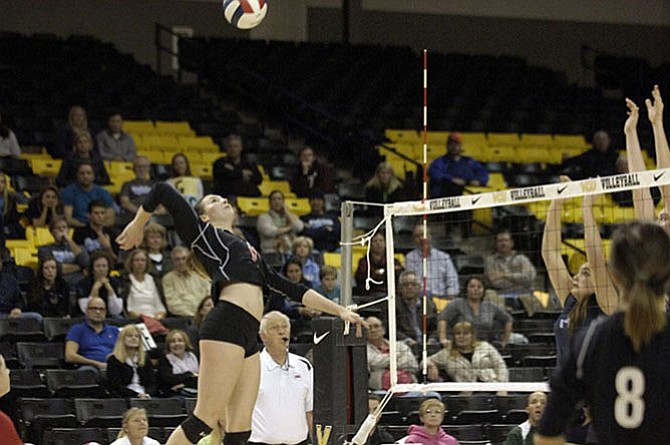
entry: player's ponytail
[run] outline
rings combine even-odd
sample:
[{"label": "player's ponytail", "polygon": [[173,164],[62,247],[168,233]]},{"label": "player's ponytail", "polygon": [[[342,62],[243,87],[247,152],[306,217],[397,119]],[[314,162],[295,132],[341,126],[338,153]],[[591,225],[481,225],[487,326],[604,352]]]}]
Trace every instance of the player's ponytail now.
[{"label": "player's ponytail", "polygon": [[635,350],[638,351],[650,343],[655,335],[663,331],[666,325],[666,316],[664,304],[665,294],[670,277],[670,237],[660,226],[648,223],[630,223],[618,229],[614,234],[610,257],[614,279],[620,290],[622,299],[625,305],[624,326],[625,333],[629,336]]}]

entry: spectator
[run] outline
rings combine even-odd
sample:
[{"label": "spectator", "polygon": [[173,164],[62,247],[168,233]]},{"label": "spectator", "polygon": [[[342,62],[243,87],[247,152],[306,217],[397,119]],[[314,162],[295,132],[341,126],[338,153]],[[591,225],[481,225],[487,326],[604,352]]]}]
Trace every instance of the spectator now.
[{"label": "spectator", "polygon": [[282,274],[290,280],[294,282],[303,284],[308,287],[312,289],[312,282],[306,279],[302,267],[302,263],[298,259],[292,258],[284,263],[282,270]]},{"label": "spectator", "polygon": [[192,175],[188,158],[182,153],[177,153],[172,157],[171,164],[171,177],[166,182],[182,194],[193,207],[204,195],[204,189],[201,179]]},{"label": "spectator", "polygon": [[504,445],[533,445],[534,443],[533,437],[538,423],[542,416],[547,399],[546,393],[541,392],[533,392],[528,397],[528,404],[526,408],[528,415],[528,420],[510,430],[504,443]]},{"label": "spectator", "polygon": [[339,304],[340,300],[341,289],[337,280],[337,269],[331,266],[325,265],[320,268],[320,278],[321,284],[315,288],[316,291],[333,301]]},{"label": "spectator", "polygon": [[142,408],[133,407],[126,411],[123,416],[122,424],[122,428],[118,435],[116,440],[109,445],[160,445],[159,441],[148,437],[149,427],[146,410]]},{"label": "spectator", "polygon": [[5,237],[11,239],[25,239],[25,230],[20,223],[20,216],[17,207],[19,199],[19,195],[9,189],[9,185],[8,183],[9,177],[0,170],[0,212],[3,216],[3,220],[2,231]]},{"label": "spectator", "polygon": [[23,215],[30,220],[32,227],[48,227],[56,216],[64,216],[63,203],[61,198],[59,189],[55,186],[51,185],[47,185],[41,189],[38,195],[33,197],[29,202],[27,210]]},{"label": "spectator", "polygon": [[[357,287],[356,291],[357,295],[373,295],[386,294],[387,290],[387,269],[385,240],[384,235],[380,232],[376,232],[370,243],[369,258],[370,263],[368,265],[368,258],[365,256],[360,259],[356,270],[355,277]],[[394,265],[396,276],[404,269],[398,260],[394,258]]]},{"label": "spectator", "polygon": [[467,156],[462,156],[462,139],[459,133],[454,132],[448,135],[446,147],[447,149],[446,154],[436,159],[430,164],[428,172],[430,177],[430,197],[433,198],[455,196],[459,196],[463,194],[463,190],[466,185],[481,186],[485,186],[488,181],[488,173],[484,165]]},{"label": "spectator", "polygon": [[151,189],[154,182],[151,178],[150,174],[151,164],[150,160],[144,156],[137,156],[133,161],[133,171],[135,175],[135,179],[124,183],[119,194],[119,202],[123,211],[129,214],[135,214],[138,210],[144,199]]},{"label": "spectator", "polygon": [[304,228],[301,234],[312,239],[314,243],[314,248],[320,252],[328,251],[333,252],[339,249],[341,230],[339,219],[337,215],[325,211],[325,197],[323,191],[316,189],[312,189],[308,195],[309,204],[311,209],[310,213],[301,217],[304,224]]},{"label": "spectator", "polygon": [[61,317],[65,318],[70,317],[72,310],[70,303],[70,287],[61,275],[56,259],[51,256],[46,256],[39,259],[36,279],[31,284],[27,297],[27,310],[41,314],[44,317]]},{"label": "spectator", "polygon": [[115,231],[105,226],[108,213],[108,209],[106,205],[103,201],[95,200],[89,203],[88,210],[88,218],[89,222],[83,227],[76,228],[74,232],[73,239],[77,245],[84,246],[85,250],[90,254],[96,251],[101,250],[107,253],[114,264],[116,261],[119,248],[115,241],[117,234]]},{"label": "spectator", "polygon": [[112,354],[107,358],[107,377],[111,391],[116,397],[131,398],[140,398],[147,399],[156,394],[157,385],[155,371],[144,348],[141,334],[137,326],[130,324],[122,328],[115,343]]},{"label": "spectator", "polygon": [[198,273],[193,264],[194,259],[189,249],[183,246],[177,246],[173,248],[171,256],[174,269],[163,276],[162,281],[163,290],[168,310],[172,315],[181,316],[193,317],[196,313],[198,305],[204,296],[209,294],[211,290],[211,279],[204,277]]},{"label": "spectator", "polygon": [[[432,297],[445,298],[452,299],[458,296],[460,289],[458,274],[449,254],[432,247],[430,243],[432,238],[428,230],[427,237],[427,256],[426,260],[428,265],[426,286],[427,294]],[[413,234],[413,240],[416,247],[405,256],[405,268],[415,272],[418,277],[423,277],[423,224],[418,224],[414,227]]]},{"label": "spectator", "polygon": [[[276,292],[272,292],[266,306],[265,313],[274,310],[284,313],[292,320],[310,319],[319,316],[320,312],[306,307],[299,303],[291,300],[287,300],[284,295]],[[312,283],[304,278],[302,268],[300,261],[294,258],[290,258],[284,264],[281,273],[291,281],[301,284],[310,288],[312,287]]]},{"label": "spectator", "polygon": [[448,347],[447,332],[458,323],[466,321],[473,324],[479,337],[486,341],[500,341],[503,347],[507,346],[512,330],[512,318],[508,313],[490,301],[484,299],[486,290],[483,280],[478,276],[472,276],[465,282],[466,294],[465,298],[458,298],[449,303],[439,316],[438,327],[440,342],[444,347]]},{"label": "spectator", "polygon": [[442,349],[428,358],[428,378],[433,381],[439,381],[439,367],[443,368],[452,380],[459,382],[507,382],[509,377],[508,369],[501,355],[492,345],[484,341],[477,341],[472,323],[468,321],[462,321],[455,324],[453,330],[453,341],[451,345]]},{"label": "spectator", "polygon": [[12,157],[18,159],[21,154],[21,148],[16,137],[15,133],[4,124],[0,117],[0,158],[7,157]]},{"label": "spectator", "polygon": [[96,135],[96,139],[100,155],[103,160],[110,161],[133,162],[137,155],[137,152],[134,141],[131,135],[123,131],[123,120],[120,113],[116,112],[109,115],[106,129],[100,132]]},{"label": "spectator", "polygon": [[[19,436],[12,421],[4,412],[0,411],[0,437],[3,441],[3,445],[23,445],[23,442]],[[0,397],[3,397],[10,392],[10,372],[5,363],[4,357],[0,354]]]},{"label": "spectator", "polygon": [[600,130],[594,133],[592,141],[592,148],[585,152],[577,156],[567,159],[558,167],[558,171],[562,174],[568,175],[573,179],[578,180],[593,177],[614,175],[617,167],[615,167],[618,155],[616,151],[611,149],[611,140],[609,135],[605,130]]},{"label": "spectator", "polygon": [[193,346],[195,354],[199,357],[199,331],[202,323],[211,309],[214,307],[214,301],[211,295],[206,295],[200,302],[192,322],[191,326],[188,327],[187,332],[190,342]]},{"label": "spectator", "polygon": [[311,256],[313,249],[313,241],[309,238],[305,236],[299,236],[294,239],[292,248],[293,252],[293,258],[297,259],[301,264],[302,268],[302,273],[305,280],[311,282],[311,287],[315,288],[320,285],[319,265],[311,258]]},{"label": "spectator", "polygon": [[270,210],[258,216],[257,223],[257,230],[259,234],[262,253],[275,253],[288,254],[291,250],[292,242],[294,237],[303,230],[304,226],[303,222],[294,214],[284,207],[284,194],[280,191],[276,190],[271,192],[269,198],[270,206]]},{"label": "spectator", "polygon": [[92,133],[88,126],[87,115],[85,109],[80,106],[72,106],[69,111],[68,118],[68,122],[67,126],[60,136],[60,140],[58,145],[54,147],[48,147],[49,152],[53,158],[62,159],[66,158],[67,155],[72,153],[72,149],[76,136],[84,132]]},{"label": "spectator", "polygon": [[56,184],[60,187],[65,187],[74,182],[77,178],[77,172],[79,164],[83,162],[88,162],[92,166],[94,173],[94,183],[101,185],[110,184],[110,179],[102,159],[93,153],[93,141],[91,135],[86,131],[75,136],[74,143],[73,152],[65,157],[56,179]]},{"label": "spectator", "polygon": [[162,302],[159,289],[154,278],[150,273],[151,269],[151,265],[146,252],[142,249],[136,249],[129,254],[125,262],[125,270],[127,274],[129,285],[127,300],[127,312],[129,317],[136,318],[143,315],[155,318],[159,320],[166,316],[166,309]]},{"label": "spectator", "polygon": [[334,192],[334,187],[332,175],[330,170],[327,166],[320,163],[317,159],[312,148],[308,146],[303,146],[299,151],[298,156],[300,164],[290,181],[291,191],[299,197],[307,197],[310,190],[317,189],[321,190],[326,193],[330,193]]},{"label": "spectator", "polygon": [[160,278],[168,272],[172,270],[173,266],[170,252],[167,249],[168,245],[166,228],[162,225],[157,223],[149,223],[144,230],[143,243],[141,247],[147,251],[150,260],[152,264],[152,273],[156,278]]},{"label": "spectator", "polygon": [[391,164],[387,162],[382,162],[378,164],[373,177],[365,184],[365,199],[367,202],[382,203],[391,203],[405,200],[405,193],[402,181],[396,176]]},{"label": "spectator", "polygon": [[42,322],[42,317],[39,313],[33,312],[24,312],[25,306],[21,293],[18,281],[11,272],[4,267],[3,262],[0,258],[0,318],[32,318]]},{"label": "spectator", "polygon": [[[370,433],[367,441],[364,445],[375,445],[390,444],[396,442],[392,434],[387,430],[385,426],[379,425],[375,425],[374,429]],[[375,394],[369,393],[368,396],[368,404],[369,414],[375,414],[375,413],[381,402],[381,398]]]},{"label": "spectator", "polygon": [[262,196],[258,188],[262,181],[262,177],[257,165],[254,163],[247,162],[242,158],[243,144],[241,136],[236,134],[232,134],[225,137],[223,141],[224,149],[227,155],[216,160],[213,165],[214,189],[214,193],[227,198],[238,196],[253,197]]},{"label": "spectator", "polygon": [[123,295],[122,293],[123,285],[120,279],[115,277],[110,276],[113,264],[108,254],[104,251],[97,251],[91,254],[88,275],[76,284],[76,293],[78,305],[82,313],[86,313],[86,309],[91,298],[99,298],[104,301],[110,315],[117,317],[122,317],[123,307]]},{"label": "spectator", "polygon": [[101,200],[107,205],[107,221],[114,222],[115,213],[113,208],[114,204],[113,200],[109,192],[93,182],[94,176],[94,171],[90,162],[86,161],[82,161],[77,168],[77,181],[69,185],[62,190],[62,196],[64,207],[64,213],[69,223],[73,227],[84,227],[88,222],[88,207],[90,203],[95,200]]},{"label": "spectator", "polygon": [[83,278],[83,272],[89,263],[89,255],[83,247],[76,244],[69,236],[69,226],[67,220],[63,217],[56,216],[52,220],[49,229],[54,241],[53,243],[38,247],[38,258],[54,257],[60,266],[63,277],[70,285],[73,285]]},{"label": "spectator", "polygon": [[179,395],[186,387],[190,390],[197,390],[197,379],[199,371],[199,366],[198,359],[194,353],[192,345],[187,335],[184,331],[177,329],[173,329],[167,334],[165,342],[166,346],[166,354],[159,359],[158,369],[159,385],[165,395]]},{"label": "spectator", "polygon": [[[514,250],[514,240],[509,230],[504,229],[495,234],[494,252],[485,258],[484,276],[488,285],[494,289],[509,302],[517,302],[519,297],[524,295],[528,296],[532,294],[536,270],[527,256]],[[518,303],[512,305],[518,307]]]},{"label": "spectator", "polygon": [[105,324],[106,306],[102,298],[90,298],[87,305],[85,321],[72,326],[67,333],[65,348],[65,362],[76,364],[87,369],[102,370],[107,369],[107,358],[113,351],[119,331],[117,327]]},{"label": "spectator", "polygon": [[[368,324],[367,339],[367,355],[369,379],[369,389],[374,390],[387,390],[390,386],[390,345],[389,341],[385,339],[385,329],[381,320],[376,317],[368,317],[366,320]],[[418,363],[411,350],[404,342],[396,342],[398,376],[398,383],[412,383],[416,382],[416,378],[415,374],[418,370]]]},{"label": "spectator", "polygon": [[428,399],[421,403],[419,410],[419,414],[422,425],[411,425],[408,429],[408,435],[404,443],[419,443],[425,445],[460,445],[457,439],[449,435],[442,429],[441,425],[444,419],[446,407],[442,402],[437,399]]},{"label": "spectator", "polygon": [[[399,296],[396,308],[397,339],[406,343],[411,346],[421,343],[423,332],[422,328],[423,318],[423,302],[421,296],[421,282],[415,272],[406,270],[401,273],[399,277]],[[430,343],[437,343],[437,313],[435,305],[431,298],[426,298],[427,304],[425,310],[427,321],[427,337]]]},{"label": "spectator", "polygon": [[291,329],[290,320],[282,313],[274,311],[264,315],[260,323],[259,334],[264,346],[260,356],[260,383],[257,397],[252,416],[252,431],[248,443],[252,445],[268,445],[272,444],[301,445],[313,440],[312,434],[313,424],[313,367],[306,358],[288,352]]}]

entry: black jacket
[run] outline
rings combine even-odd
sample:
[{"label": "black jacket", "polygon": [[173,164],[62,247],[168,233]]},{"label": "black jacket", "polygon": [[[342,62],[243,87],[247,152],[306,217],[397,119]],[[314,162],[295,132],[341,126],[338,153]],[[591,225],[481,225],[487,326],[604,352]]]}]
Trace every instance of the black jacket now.
[{"label": "black jacket", "polygon": [[[115,356],[110,355],[107,361],[107,377],[110,391],[116,396],[125,398],[136,397],[140,394],[126,387],[131,383],[133,375],[133,370],[131,366],[125,363],[121,363]],[[144,367],[139,367],[136,369],[140,379],[140,383],[145,389],[145,393],[152,396],[156,395],[157,385],[155,371],[147,356]]]}]

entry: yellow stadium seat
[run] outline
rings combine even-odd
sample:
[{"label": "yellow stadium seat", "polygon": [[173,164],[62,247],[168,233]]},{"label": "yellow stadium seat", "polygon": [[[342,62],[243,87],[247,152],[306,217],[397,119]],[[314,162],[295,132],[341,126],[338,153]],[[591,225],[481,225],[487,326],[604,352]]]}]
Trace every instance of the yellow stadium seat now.
[{"label": "yellow stadium seat", "polygon": [[156,133],[156,129],[154,123],[151,121],[139,121],[125,120],[123,123],[123,129],[125,132],[132,133],[134,138],[134,134],[152,134]]},{"label": "yellow stadium seat", "polygon": [[30,250],[32,252],[38,251],[31,241],[32,240],[25,239],[27,240],[7,239],[5,244],[7,248],[11,250],[17,248]]},{"label": "yellow stadium seat", "polygon": [[272,191],[277,190],[281,191],[285,197],[295,197],[295,194],[291,192],[290,185],[288,181],[264,181],[258,186],[262,196],[269,196]]},{"label": "yellow stadium seat", "polygon": [[33,159],[31,166],[34,173],[39,176],[53,177],[57,176],[60,169],[63,161],[59,159]]},{"label": "yellow stadium seat", "polygon": [[125,181],[121,182],[122,181],[114,181],[110,184],[102,185],[102,187],[114,197],[119,194]]},{"label": "yellow stadium seat", "polygon": [[409,142],[417,142],[421,141],[421,137],[420,133],[415,130],[407,129],[385,129],[385,135],[390,141],[397,142],[402,142],[400,141]]},{"label": "yellow stadium seat", "polygon": [[179,136],[178,139],[180,146],[185,150],[190,150],[212,152],[219,152],[220,150],[219,146],[216,144],[210,136]]},{"label": "yellow stadium seat", "polygon": [[[397,142],[399,143],[388,144],[388,146],[395,149],[399,153],[413,159],[420,159],[422,150],[422,146],[421,144],[402,142]],[[379,153],[388,157],[394,156],[390,151],[381,149]]]},{"label": "yellow stadium seat", "polygon": [[561,152],[558,150],[554,150],[549,147],[533,146],[520,146],[515,149],[518,157],[518,162],[527,163],[533,163],[533,162],[549,164],[557,164],[562,162]]},{"label": "yellow stadium seat", "polygon": [[411,163],[399,157],[391,155],[387,157],[387,160],[391,165],[396,176],[402,180],[404,180],[406,175],[406,169],[410,167]]},{"label": "yellow stadium seat", "polygon": [[341,268],[341,255],[340,253],[330,252],[324,252],[323,254],[324,264],[339,269]]},{"label": "yellow stadium seat", "polygon": [[112,161],[110,162],[106,162],[105,165],[106,168],[110,177],[117,176],[129,177],[134,177],[133,166],[133,162],[128,162]]},{"label": "yellow stadium seat", "polygon": [[15,261],[16,265],[28,267],[35,269],[37,267],[38,261],[37,255],[26,248],[12,248],[10,250],[11,254]]},{"label": "yellow stadium seat", "polygon": [[167,163],[162,150],[154,150],[144,149],[139,154],[148,158],[152,163],[157,164],[165,164],[170,162],[170,159],[167,159]]},{"label": "yellow stadium seat", "polygon": [[205,163],[212,164],[218,160],[220,158],[224,156],[224,154],[219,152],[200,152],[200,158],[201,162]]},{"label": "yellow stadium seat", "polygon": [[521,146],[544,147],[549,147],[554,145],[554,140],[550,134],[521,134],[520,143]]},{"label": "yellow stadium seat", "polygon": [[205,180],[212,180],[213,178],[212,168],[212,164],[197,162],[195,163],[191,163],[191,172],[193,175]]},{"label": "yellow stadium seat", "polygon": [[518,159],[515,147],[511,146],[490,146],[481,152],[481,160],[484,162],[513,162],[518,161]]},{"label": "yellow stadium seat", "polygon": [[466,145],[464,142],[462,154],[469,157],[479,160],[483,159],[484,153],[488,150],[488,146],[470,144]]},{"label": "yellow stadium seat", "polygon": [[[462,141],[464,147],[470,145],[475,145],[481,147],[487,146],[489,142],[484,133],[476,132],[460,132],[461,137]],[[446,144],[446,138],[445,141]]]},{"label": "yellow stadium seat", "polygon": [[19,158],[27,161],[32,164],[32,161],[36,159],[51,160],[51,156],[42,149],[43,151],[39,153],[30,153],[22,152]]},{"label": "yellow stadium seat", "polygon": [[504,177],[502,173],[497,172],[489,173],[489,180],[487,186],[496,190],[503,190],[507,188],[507,185]]},{"label": "yellow stadium seat", "polygon": [[309,214],[311,210],[308,199],[306,198],[285,198],[285,204],[286,208],[296,215],[301,216]]},{"label": "yellow stadium seat", "polygon": [[172,122],[164,121],[156,121],[155,124],[156,132],[160,134],[169,135],[195,136],[195,131],[191,128],[189,123],[185,121]]},{"label": "yellow stadium seat", "polygon": [[257,216],[268,211],[269,209],[269,203],[267,198],[238,197],[237,203],[239,208],[242,213],[248,216]]},{"label": "yellow stadium seat", "polygon": [[564,135],[556,134],[553,139],[555,140],[553,145],[563,147],[569,147],[576,148],[583,151],[589,148],[589,145],[583,135]]},{"label": "yellow stadium seat", "polygon": [[143,143],[144,147],[150,150],[178,151],[180,150],[180,146],[176,136],[172,135],[143,135]]},{"label": "yellow stadium seat", "polygon": [[488,144],[491,146],[501,146],[514,147],[520,145],[520,139],[518,133],[488,133],[487,136]]},{"label": "yellow stadium seat", "polygon": [[[28,240],[33,246],[38,247],[49,244],[54,242],[54,239],[51,234],[47,227],[37,227],[31,230],[26,230],[26,235]],[[71,239],[74,233],[74,229],[70,227],[68,235]]]}]

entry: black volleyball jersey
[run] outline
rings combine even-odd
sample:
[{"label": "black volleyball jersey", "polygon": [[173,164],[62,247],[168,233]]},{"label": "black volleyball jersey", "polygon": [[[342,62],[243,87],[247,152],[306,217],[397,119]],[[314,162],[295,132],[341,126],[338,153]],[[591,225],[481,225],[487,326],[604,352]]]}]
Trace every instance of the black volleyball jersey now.
[{"label": "black volleyball jersey", "polygon": [[602,317],[593,322],[589,328],[574,336],[568,358],[552,379],[549,399],[538,428],[540,434],[551,437],[560,435],[581,400],[590,408],[599,445],[670,444],[670,324],[645,347],[639,352],[634,352],[630,339],[625,335],[623,326],[624,314],[618,313],[608,318]]},{"label": "black volleyball jersey", "polygon": [[173,217],[176,230],[182,240],[189,246],[212,279],[213,296],[216,299],[221,288],[228,282],[241,282],[253,284],[278,293],[300,303],[304,294],[309,288],[301,284],[290,281],[267,265],[258,252],[246,241],[231,232],[215,227],[208,223],[204,222],[178,191],[169,185],[161,182],[154,185],[142,205],[143,209],[151,213],[161,203]]}]

